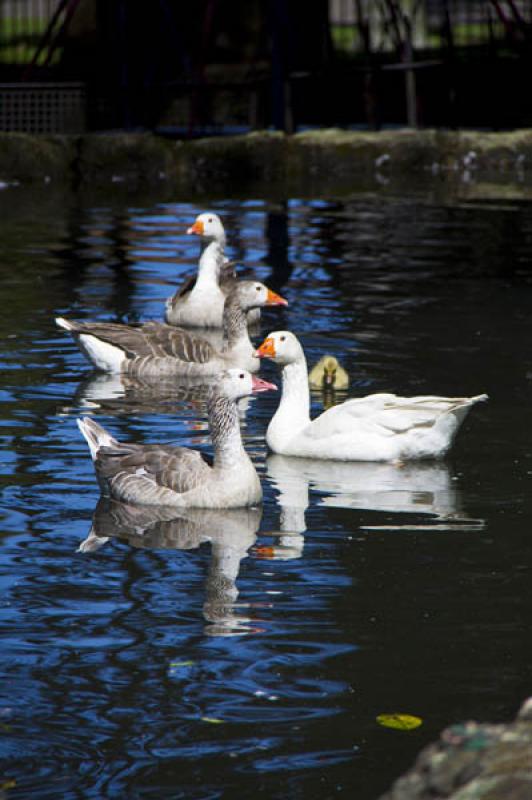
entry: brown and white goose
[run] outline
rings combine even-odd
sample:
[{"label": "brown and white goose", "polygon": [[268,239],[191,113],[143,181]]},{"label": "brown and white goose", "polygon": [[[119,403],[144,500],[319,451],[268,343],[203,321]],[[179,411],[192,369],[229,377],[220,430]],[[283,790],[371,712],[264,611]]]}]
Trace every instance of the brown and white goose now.
[{"label": "brown and white goose", "polygon": [[224,306],[224,340],[222,348],[218,350],[202,337],[186,330],[155,322],[149,322],[137,327],[122,324],[72,321],[59,317],[55,319],[57,325],[72,334],[82,351],[97,369],[108,372],[121,373],[143,378],[167,376],[211,376],[229,367],[238,366],[253,371],[258,371],[260,362],[256,355],[247,330],[246,314],[249,309],[267,305],[287,305],[286,301],[261,283],[253,281],[242,281],[237,283],[226,299]]},{"label": "brown and white goose", "polygon": [[106,495],[125,503],[186,508],[241,508],[259,503],[262,498],[261,485],[255,469],[243,446],[236,403],[241,397],[277,388],[273,385],[254,376],[245,370],[231,369],[221,374],[212,389],[207,404],[209,426],[213,443],[214,456],[211,462],[203,453],[184,447],[120,443],[91,418],[78,419],[78,424],[88,444],[102,492]]},{"label": "brown and white goose", "polygon": [[[196,277],[186,280],[173,296],[167,299],[165,309],[165,319],[167,323],[174,326],[219,328],[223,327],[223,312],[225,299],[238,282],[234,268],[234,262],[229,261],[225,254],[226,238],[224,226],[218,215],[209,212],[198,215],[192,226],[188,228],[187,233],[199,236],[201,244],[201,253]],[[247,313],[248,324],[256,324],[260,318],[260,309],[254,308]]]}]

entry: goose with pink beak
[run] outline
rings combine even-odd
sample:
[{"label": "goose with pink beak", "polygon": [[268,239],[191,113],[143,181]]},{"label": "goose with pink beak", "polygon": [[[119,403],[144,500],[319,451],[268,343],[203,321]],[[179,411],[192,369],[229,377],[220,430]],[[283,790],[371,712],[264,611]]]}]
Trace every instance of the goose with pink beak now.
[{"label": "goose with pink beak", "polygon": [[207,456],[204,452],[185,447],[153,444],[149,445],[119,442],[92,418],[88,417],[78,420],[78,425],[88,444],[102,493],[124,503],[143,506],[164,506],[178,509],[193,508],[223,509],[247,507],[262,502],[261,484],[254,466],[243,446],[236,402],[244,396],[277,389],[275,385],[252,375],[246,370],[232,368],[220,374],[211,390],[207,404],[208,420],[213,446],[213,458]]}]

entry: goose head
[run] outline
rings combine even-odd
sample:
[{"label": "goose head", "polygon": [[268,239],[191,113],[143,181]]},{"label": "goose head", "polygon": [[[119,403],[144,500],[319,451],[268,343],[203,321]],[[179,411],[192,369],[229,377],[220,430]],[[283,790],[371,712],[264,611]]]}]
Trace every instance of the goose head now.
[{"label": "goose head", "polygon": [[233,291],[236,295],[238,299],[238,303],[242,309],[246,311],[253,308],[267,306],[287,306],[288,302],[279,295],[274,292],[262,283],[255,281],[240,281]]},{"label": "goose head", "polygon": [[301,345],[295,335],[288,331],[277,331],[269,334],[265,339],[257,350],[256,355],[260,358],[266,357],[271,359],[276,363],[283,366],[299,361],[305,357]]},{"label": "goose head", "polygon": [[192,226],[187,229],[187,234],[196,234],[205,242],[215,241],[222,245],[225,245],[225,231],[220,217],[214,213],[210,212],[205,212],[198,216]]},{"label": "goose head", "polygon": [[217,392],[231,400],[235,401],[241,398],[249,395],[271,390],[276,390],[277,386],[261,379],[242,369],[232,368],[220,374],[217,384]]}]

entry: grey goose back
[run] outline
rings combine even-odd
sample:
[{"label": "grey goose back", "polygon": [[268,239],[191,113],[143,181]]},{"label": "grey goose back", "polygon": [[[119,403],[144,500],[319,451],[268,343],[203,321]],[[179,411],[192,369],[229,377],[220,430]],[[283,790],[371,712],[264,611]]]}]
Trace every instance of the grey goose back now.
[{"label": "grey goose back", "polygon": [[[225,254],[226,237],[224,227],[218,215],[208,212],[199,215],[192,226],[188,228],[187,233],[199,236],[201,245],[201,251],[197,275],[186,280],[173,296],[167,299],[165,309],[165,319],[168,324],[176,326],[218,328],[223,327],[223,312],[225,300],[229,292],[239,283],[234,268],[235,263],[228,260]],[[248,324],[256,324],[260,318],[260,312],[258,308],[252,308],[247,313]]]},{"label": "grey goose back", "polygon": [[245,370],[231,369],[222,373],[210,393],[207,404],[209,428],[213,444],[214,455],[212,461],[200,452],[189,448],[176,446],[120,443],[91,418],[78,419],[78,425],[88,444],[102,493],[122,502],[136,505],[187,508],[241,508],[259,503],[262,498],[261,485],[255,469],[243,446],[236,403],[241,397],[277,388],[273,385],[254,376]]},{"label": "grey goose back", "polygon": [[268,305],[272,306],[287,305],[286,301],[259,282],[242,281],[235,286],[226,299],[224,305],[223,347],[219,351],[205,339],[193,332],[152,321],[139,326],[101,322],[77,322],[58,317],[55,324],[71,333],[84,354],[97,369],[107,372],[120,373],[142,378],[169,376],[184,376],[197,377],[212,376],[229,367],[238,366],[254,372],[258,370],[259,362],[248,334],[246,315],[248,309]]}]

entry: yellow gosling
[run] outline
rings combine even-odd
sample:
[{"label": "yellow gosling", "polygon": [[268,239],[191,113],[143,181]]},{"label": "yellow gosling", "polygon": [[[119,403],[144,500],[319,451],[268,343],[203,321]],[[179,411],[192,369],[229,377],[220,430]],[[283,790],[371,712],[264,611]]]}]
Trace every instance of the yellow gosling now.
[{"label": "yellow gosling", "polygon": [[342,367],[334,356],[324,355],[316,364],[309,373],[309,384],[311,388],[318,389],[347,389],[349,385],[349,378],[348,374]]}]

